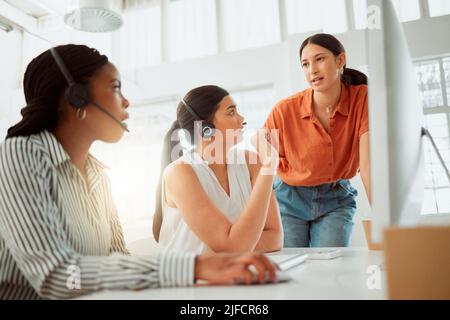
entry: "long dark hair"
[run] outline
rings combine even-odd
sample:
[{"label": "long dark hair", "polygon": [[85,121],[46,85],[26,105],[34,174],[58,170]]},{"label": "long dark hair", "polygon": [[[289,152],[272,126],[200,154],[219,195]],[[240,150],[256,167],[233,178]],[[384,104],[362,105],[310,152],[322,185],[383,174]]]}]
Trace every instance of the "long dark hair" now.
[{"label": "long dark hair", "polygon": [[[180,154],[173,156],[172,151],[180,141],[171,139],[175,136],[173,133],[180,129],[186,130],[191,140],[190,142],[193,143],[194,135],[194,121],[196,120],[180,100],[177,109],[177,118],[172,125],[164,137],[163,146],[160,175],[158,185],[156,191],[155,211],[153,221],[153,235],[158,242],[162,218],[162,204],[161,200],[162,176],[165,168],[172,162],[179,158]],[[184,96],[183,100],[205,121],[212,122],[214,115],[218,108],[219,103],[229,94],[225,89],[214,85],[208,85],[195,88],[191,90]]]},{"label": "long dark hair", "polygon": [[[46,130],[52,131],[56,126],[63,113],[59,102],[68,84],[50,52],[50,49],[35,57],[28,65],[24,76],[23,85],[25,98],[27,105],[21,110],[22,118],[17,124],[9,128],[6,138],[31,135]],[[67,67],[75,82],[83,83],[87,83],[89,78],[93,76],[95,72],[108,62],[108,58],[97,51],[84,45],[67,44],[55,47]]]},{"label": "long dark hair", "polygon": [[[336,38],[332,35],[323,33],[319,33],[309,37],[304,40],[300,47],[299,54],[301,59],[303,49],[309,44],[313,44],[318,45],[329,50],[336,56],[340,54],[346,52],[341,42]],[[356,85],[367,84],[367,76],[363,73],[354,69],[348,68],[344,64],[344,71],[341,77],[342,82],[348,85]]]}]

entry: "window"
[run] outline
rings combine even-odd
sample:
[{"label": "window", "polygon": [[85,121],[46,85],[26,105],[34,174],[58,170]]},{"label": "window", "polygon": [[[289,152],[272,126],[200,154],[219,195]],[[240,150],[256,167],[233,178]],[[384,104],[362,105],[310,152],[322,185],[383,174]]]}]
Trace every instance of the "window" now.
[{"label": "window", "polygon": [[367,1],[365,0],[353,0],[353,7],[355,23],[355,28],[358,29],[363,29],[367,28]]},{"label": "window", "polygon": [[419,0],[394,0],[393,3],[401,22],[403,22],[415,20],[420,19],[420,13]]},{"label": "window", "polygon": [[0,131],[2,134],[2,140],[4,139],[8,128],[16,123],[21,119],[20,110],[25,104],[23,93],[23,91],[18,84],[20,83],[24,73],[24,64],[23,57],[17,53],[23,51],[25,41],[23,32],[16,30],[11,31],[7,33],[0,30],[0,41],[2,48],[2,58],[0,61],[0,68],[2,75],[0,79]]},{"label": "window", "polygon": [[170,42],[169,60],[173,61],[213,54],[217,53],[217,33],[216,12],[215,1],[207,0],[180,0],[170,2],[169,6]]},{"label": "window", "polygon": [[[419,88],[422,96],[424,112],[424,125],[431,133],[447,167],[450,167],[450,108],[449,104],[450,74],[450,57],[425,60],[416,62],[415,65]],[[425,183],[424,204],[422,210],[422,214],[439,213],[450,213],[450,203],[448,199],[450,195],[450,184],[439,160],[430,142],[426,138],[424,142],[425,164]]]},{"label": "window", "polygon": [[[450,183],[438,158],[428,139],[425,139],[425,188],[423,213],[450,213],[450,203],[449,199],[450,193]],[[433,114],[425,115],[425,125],[432,135],[439,150],[447,166],[450,167],[450,158],[449,121],[450,113]]]},{"label": "window", "polygon": [[[393,3],[400,21],[403,22],[415,20],[420,19],[420,13],[419,0],[394,0]],[[367,26],[367,0],[353,0],[353,4],[355,23],[355,29],[365,29]]]},{"label": "window", "polygon": [[280,30],[278,0],[220,0],[223,21],[224,35],[224,42],[226,50],[231,51],[254,47],[262,46],[280,42]]},{"label": "window", "polygon": [[[363,73],[369,78],[369,66],[367,65],[359,65],[361,66],[356,66],[354,69],[359,71]],[[352,68],[351,66],[350,68]]]},{"label": "window", "polygon": [[132,10],[124,13],[124,26],[116,33],[119,39],[118,44],[116,47],[118,55],[116,59],[119,65],[119,70],[129,70],[159,64],[161,60],[161,11],[159,6],[153,6]]},{"label": "window", "polygon": [[422,96],[422,100],[424,108],[429,108],[443,106],[443,94],[441,84],[441,76],[439,62],[438,60],[430,60],[427,61],[416,63],[416,72],[418,79],[420,91]]},{"label": "window", "polygon": [[135,240],[146,238],[151,235],[152,216],[155,205],[155,193],[160,171],[160,165],[164,136],[176,117],[176,110],[177,102],[173,100],[166,101],[139,106],[134,106],[128,109],[130,116],[128,123],[131,134],[126,133],[121,141],[115,144],[96,143],[91,152],[110,168],[107,175],[110,177],[113,196],[123,228],[125,240],[129,243]]},{"label": "window", "polygon": [[112,39],[111,34],[105,33],[92,33],[84,32],[76,30],[66,29],[67,34],[66,38],[64,42],[70,43],[83,44],[96,49],[102,54],[104,54],[111,58],[112,50]]},{"label": "window", "polygon": [[321,30],[327,33],[341,33],[347,31],[346,10],[346,5],[345,0],[286,0],[287,29],[289,34],[302,33],[310,31],[317,31]]},{"label": "window", "polygon": [[447,106],[449,106],[450,96],[450,58],[447,58],[443,59],[443,65],[444,77],[446,85],[445,84],[447,96]]},{"label": "window", "polygon": [[450,14],[450,1],[446,0],[428,0],[429,7],[430,17],[435,17]]},{"label": "window", "polygon": [[241,146],[251,150],[253,149],[249,140],[250,136],[258,129],[262,127],[275,103],[275,92],[272,84],[264,86],[261,86],[250,89],[236,90],[230,93],[237,105],[238,112],[244,117],[247,124],[245,127],[244,140]]}]

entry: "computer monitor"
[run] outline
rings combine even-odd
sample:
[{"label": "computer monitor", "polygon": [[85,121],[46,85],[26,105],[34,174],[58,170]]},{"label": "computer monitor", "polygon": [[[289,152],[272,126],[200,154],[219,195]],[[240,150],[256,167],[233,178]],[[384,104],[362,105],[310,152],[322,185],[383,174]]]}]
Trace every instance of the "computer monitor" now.
[{"label": "computer monitor", "polygon": [[369,95],[369,112],[372,194],[372,237],[374,242],[378,243],[382,241],[383,230],[390,226],[411,226],[419,223],[424,191],[424,168],[422,134],[421,130],[423,113],[416,76],[403,28],[397,16],[392,2],[383,0],[368,0],[368,25],[366,38],[369,73],[368,87]]}]

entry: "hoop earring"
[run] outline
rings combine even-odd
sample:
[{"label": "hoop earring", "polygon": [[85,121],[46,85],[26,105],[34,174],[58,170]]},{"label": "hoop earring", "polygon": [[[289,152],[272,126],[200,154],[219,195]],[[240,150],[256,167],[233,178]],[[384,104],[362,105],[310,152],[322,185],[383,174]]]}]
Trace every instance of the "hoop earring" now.
[{"label": "hoop earring", "polygon": [[[84,108],[79,108],[78,110],[77,108],[76,115],[77,119],[80,120],[80,121],[85,119],[86,117],[86,109]],[[81,115],[80,113],[81,111]]]}]

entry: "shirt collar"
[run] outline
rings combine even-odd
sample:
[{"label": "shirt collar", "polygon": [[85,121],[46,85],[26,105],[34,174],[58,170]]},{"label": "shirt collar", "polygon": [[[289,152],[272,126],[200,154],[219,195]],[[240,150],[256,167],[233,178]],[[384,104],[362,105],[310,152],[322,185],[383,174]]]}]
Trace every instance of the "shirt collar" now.
[{"label": "shirt collar", "polygon": [[304,103],[301,104],[300,113],[301,118],[305,118],[313,116],[312,115],[312,103],[313,91],[311,88],[307,88],[304,97]]},{"label": "shirt collar", "polygon": [[47,152],[52,163],[56,166],[58,166],[71,159],[70,157],[63,147],[52,133],[46,130],[44,130],[37,135],[37,137],[40,141],[44,148]]},{"label": "shirt collar", "polygon": [[[47,151],[52,163],[57,167],[66,162],[70,160],[70,157],[61,144],[51,132],[45,130],[40,132],[37,136],[46,151]],[[88,153],[88,166],[92,166],[95,171],[99,172],[104,169],[108,167],[101,162],[92,155]]]},{"label": "shirt collar", "polygon": [[[338,112],[344,116],[348,116],[349,110],[348,92],[349,90],[348,85],[342,84],[341,87],[341,92],[340,97],[335,113]],[[313,91],[311,88],[307,88],[304,97],[304,103],[302,103],[302,107],[300,109],[300,117],[303,118],[311,117],[313,110]],[[334,118],[334,113],[333,116]]]},{"label": "shirt collar", "polygon": [[349,106],[348,93],[349,89],[348,85],[344,84],[342,84],[341,87],[341,93],[337,108],[336,107],[336,112],[338,112],[342,115],[344,116],[348,116],[349,112]]}]

